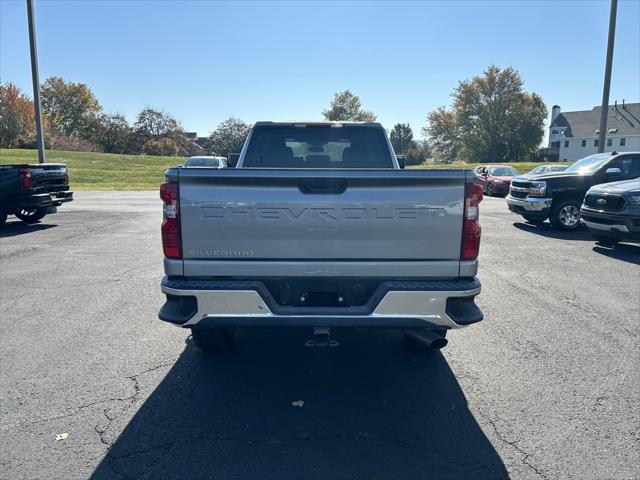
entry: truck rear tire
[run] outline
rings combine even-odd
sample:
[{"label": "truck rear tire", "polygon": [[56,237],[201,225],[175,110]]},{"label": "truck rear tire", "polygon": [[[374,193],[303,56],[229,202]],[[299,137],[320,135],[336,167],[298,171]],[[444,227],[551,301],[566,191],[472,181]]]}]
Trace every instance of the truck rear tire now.
[{"label": "truck rear tire", "polygon": [[576,199],[566,199],[560,201],[552,207],[549,217],[550,222],[555,227],[567,231],[572,231],[578,229],[580,226],[580,211],[581,201]]},{"label": "truck rear tire", "polygon": [[47,210],[46,208],[26,209],[22,208],[16,212],[15,216],[27,224],[35,223],[39,221],[46,216]]},{"label": "truck rear tire", "polygon": [[230,349],[233,342],[234,329],[228,328],[230,329],[192,329],[192,335],[194,342],[198,348],[206,352],[212,352]]}]

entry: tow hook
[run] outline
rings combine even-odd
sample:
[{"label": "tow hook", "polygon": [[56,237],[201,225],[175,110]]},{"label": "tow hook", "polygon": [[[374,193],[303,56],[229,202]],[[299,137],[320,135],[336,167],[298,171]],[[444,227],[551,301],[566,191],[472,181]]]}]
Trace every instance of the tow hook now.
[{"label": "tow hook", "polygon": [[310,347],[336,347],[340,344],[335,340],[331,339],[330,331],[330,327],[313,327],[313,338],[305,342],[305,346]]}]

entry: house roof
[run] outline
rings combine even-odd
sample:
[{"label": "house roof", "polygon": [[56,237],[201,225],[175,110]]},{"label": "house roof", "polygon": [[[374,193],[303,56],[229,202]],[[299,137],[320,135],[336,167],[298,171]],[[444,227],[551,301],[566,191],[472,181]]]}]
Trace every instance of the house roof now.
[{"label": "house roof", "polygon": [[[560,113],[556,119],[551,123],[551,128],[560,128],[565,127],[564,134],[565,137],[592,137],[599,128],[600,121],[601,107],[595,107],[591,110]],[[622,104],[614,105],[610,105],[608,109],[607,130],[618,129],[611,134],[620,135],[640,135],[640,103],[625,104],[623,109]]]}]

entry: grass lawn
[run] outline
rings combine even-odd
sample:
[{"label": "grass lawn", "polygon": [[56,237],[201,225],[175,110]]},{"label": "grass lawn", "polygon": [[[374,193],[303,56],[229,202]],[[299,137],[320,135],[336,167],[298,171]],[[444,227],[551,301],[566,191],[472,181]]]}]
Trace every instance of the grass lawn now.
[{"label": "grass lawn", "polygon": [[[75,190],[157,190],[164,177],[164,170],[170,166],[174,166],[185,161],[185,157],[167,157],[140,155],[124,155],[86,152],[46,151],[46,158],[48,162],[56,163],[67,163],[69,170],[71,188]],[[37,150],[17,149],[0,149],[0,164],[13,163],[38,163]],[[457,162],[451,165],[430,165],[412,166],[407,168],[434,169],[450,168],[461,169],[472,169],[480,164]],[[511,164],[521,173],[525,173],[541,163],[523,162]]]},{"label": "grass lawn", "polygon": [[[156,190],[163,181],[165,168],[185,162],[184,157],[169,157],[138,155],[127,155],[84,152],[54,151],[46,151],[46,161],[53,163],[66,163],[69,170],[70,183],[73,190]],[[38,155],[36,150],[20,149],[0,149],[0,164],[13,163],[38,163]]]}]

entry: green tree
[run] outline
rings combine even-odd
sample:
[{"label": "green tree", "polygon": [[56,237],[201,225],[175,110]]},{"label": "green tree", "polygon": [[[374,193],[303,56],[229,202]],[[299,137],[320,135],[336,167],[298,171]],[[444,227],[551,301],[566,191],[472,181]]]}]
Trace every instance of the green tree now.
[{"label": "green tree", "polygon": [[526,161],[538,148],[544,136],[544,122],[548,115],[548,110],[541,97],[537,93],[532,93],[524,96],[521,104],[510,111],[508,116],[507,121],[512,127],[508,135],[504,136],[507,146],[507,156],[515,161]]},{"label": "green tree", "polygon": [[132,137],[132,129],[123,115],[119,114],[102,114],[95,118],[92,124],[90,139],[92,143],[101,146],[102,150],[107,153],[128,153]]},{"label": "green tree", "polygon": [[539,146],[544,134],[544,122],[547,115],[547,108],[538,94],[526,92],[523,87],[523,81],[519,73],[511,67],[502,69],[492,64],[480,75],[461,82],[452,94],[453,100],[452,112],[442,108],[430,113],[426,132],[436,155],[446,159],[458,158],[462,160],[477,162],[514,162],[525,160]]},{"label": "green tree", "polygon": [[53,76],[47,79],[41,87],[42,108],[49,121],[50,128],[53,134],[79,138],[85,138],[90,130],[93,120],[101,111],[101,105],[89,87],[82,83],[67,82],[61,78]]},{"label": "green tree", "polygon": [[334,98],[328,109],[322,112],[326,120],[333,121],[353,121],[374,122],[377,118],[371,111],[363,110],[360,99],[349,90],[345,90],[335,94]]},{"label": "green tree", "polygon": [[547,114],[547,109],[539,95],[524,91],[522,78],[516,70],[510,67],[505,69],[492,65],[480,75],[459,83],[453,94],[453,108],[456,114],[461,153],[463,159],[484,162],[509,161],[517,162],[524,159],[538,147],[544,135],[543,125]]},{"label": "green tree", "polygon": [[390,140],[394,149],[397,154],[406,154],[411,149],[416,148],[416,143],[413,138],[413,131],[408,123],[396,123],[390,133]]},{"label": "green tree", "polygon": [[413,146],[404,152],[406,165],[420,165],[425,163],[430,156],[430,148],[426,142],[414,142]]},{"label": "green tree", "polygon": [[134,127],[135,132],[146,140],[149,139],[157,139],[171,137],[176,134],[181,134],[183,130],[179,122],[173,117],[167,113],[162,111],[147,107],[138,114]]},{"label": "green tree", "polygon": [[19,147],[32,141],[35,136],[35,128],[34,107],[32,102],[21,90],[11,83],[0,84],[0,147],[5,148]]},{"label": "green tree", "polygon": [[231,154],[240,152],[249,133],[251,126],[244,122],[236,118],[231,117],[220,123],[210,135],[208,144],[210,152],[214,154],[227,157]]},{"label": "green tree", "polygon": [[[150,140],[171,139],[177,145],[178,153],[182,155],[187,153],[189,143],[184,134],[182,126],[174,117],[167,113],[150,107],[147,107],[139,113],[133,126],[133,132],[130,138],[129,149],[134,152],[144,152],[144,146]],[[157,150],[157,146],[152,147]]]},{"label": "green tree", "polygon": [[423,130],[424,136],[428,139],[432,152],[433,157],[437,163],[450,163],[457,159],[459,147],[458,130],[456,116],[454,112],[443,107],[439,107],[428,115],[427,125]]}]

